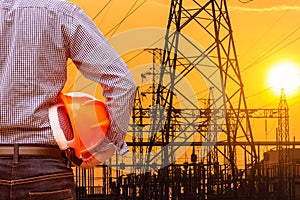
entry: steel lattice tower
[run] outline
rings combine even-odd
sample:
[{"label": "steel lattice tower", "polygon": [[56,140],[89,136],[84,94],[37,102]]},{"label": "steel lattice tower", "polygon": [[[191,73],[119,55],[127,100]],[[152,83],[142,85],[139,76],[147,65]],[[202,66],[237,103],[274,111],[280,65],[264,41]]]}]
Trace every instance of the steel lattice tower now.
[{"label": "steel lattice tower", "polygon": [[277,140],[278,144],[277,145],[278,156],[279,172],[279,190],[278,192],[279,198],[283,198],[290,199],[288,194],[289,194],[290,185],[289,184],[290,170],[288,166],[289,166],[290,158],[290,149],[289,145],[282,145],[283,142],[289,142],[289,110],[285,93],[283,87],[281,91],[280,101],[278,107],[278,113],[279,117],[278,119]]},{"label": "steel lattice tower", "polygon": [[[133,161],[132,159],[133,172],[147,175],[141,175],[142,179],[149,180],[147,173],[153,170],[158,170],[159,178],[165,178],[159,181],[160,191],[154,195],[163,198],[169,195],[178,196],[173,192],[179,192],[174,188],[178,188],[175,172],[185,165],[176,161],[176,155],[182,146],[188,146],[195,142],[203,142],[204,148],[194,145],[191,154],[191,162],[209,173],[204,178],[209,181],[211,175],[220,173],[219,162],[226,170],[226,180],[232,183],[217,190],[228,198],[237,199],[240,176],[247,177],[247,186],[254,188],[255,179],[250,177],[255,175],[255,167],[258,161],[254,144],[247,106],[229,17],[225,0],[196,1],[192,0],[172,0],[171,3],[164,48],[160,49],[146,49],[153,54],[153,65],[150,71],[140,75],[144,78],[150,75],[153,82],[148,87],[138,88],[133,112],[132,141]],[[197,83],[204,79],[209,100],[207,105],[201,107],[199,103],[191,101],[191,97],[184,94],[185,88],[178,88],[186,79],[191,80],[193,89],[199,90],[203,85]],[[226,146],[213,146],[220,134]],[[153,186],[144,184],[144,192],[152,195]],[[214,186],[206,183],[201,190],[208,191]],[[188,107],[177,106],[181,101],[187,102]],[[207,199],[213,191],[206,194],[197,194]],[[237,160],[243,160],[244,166],[239,166]],[[196,92],[196,100],[204,97]],[[246,195],[251,198],[251,192]],[[143,101],[147,96],[148,102]],[[192,74],[201,74],[196,77]],[[242,153],[237,152],[242,149]]]},{"label": "steel lattice tower", "polygon": [[[237,162],[238,156],[236,152],[238,146],[245,149],[251,161],[247,166],[252,169],[257,161],[256,151],[253,142],[253,138],[247,108],[243,85],[233,37],[232,30],[227,8],[226,0],[195,1],[172,0],[170,10],[161,69],[159,86],[157,90],[157,104],[163,105],[167,112],[166,124],[162,134],[164,145],[167,145],[172,140],[174,130],[172,125],[176,110],[173,106],[175,97],[173,92],[177,85],[182,79],[182,78],[195,71],[201,73],[203,68],[205,67],[202,63],[203,59],[209,57],[211,64],[217,67],[216,73],[218,73],[221,78],[223,88],[219,89],[225,91],[226,106],[227,110],[224,124],[222,127],[222,133],[226,135],[226,139],[228,143],[226,151],[224,154],[225,159],[231,169],[232,181],[235,191],[237,187]],[[192,30],[197,40],[201,44],[202,49],[195,47],[195,43],[184,36],[184,33]],[[188,55],[184,55],[180,45],[184,39],[185,44],[185,48],[193,49],[193,54]],[[250,148],[239,146],[238,141],[248,141]],[[167,95],[163,94],[165,91],[165,78],[171,81],[167,83],[169,90]],[[204,78],[210,81],[210,74]],[[156,141],[153,137],[151,145]],[[240,113],[243,109],[243,115]]]}]

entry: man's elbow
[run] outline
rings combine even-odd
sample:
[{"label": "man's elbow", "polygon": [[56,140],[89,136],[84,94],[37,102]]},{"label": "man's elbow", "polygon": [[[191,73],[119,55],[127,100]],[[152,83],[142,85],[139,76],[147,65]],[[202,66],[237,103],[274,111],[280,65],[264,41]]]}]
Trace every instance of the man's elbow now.
[{"label": "man's elbow", "polygon": [[128,85],[128,86],[127,90],[128,88],[128,93],[132,95],[134,95],[136,91],[137,87],[137,86],[134,80],[132,79]]}]

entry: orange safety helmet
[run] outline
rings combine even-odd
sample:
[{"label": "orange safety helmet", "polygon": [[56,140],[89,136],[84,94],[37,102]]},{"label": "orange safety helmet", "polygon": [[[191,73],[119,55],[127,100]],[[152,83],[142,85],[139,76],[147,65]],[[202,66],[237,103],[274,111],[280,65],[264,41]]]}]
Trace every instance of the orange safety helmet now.
[{"label": "orange safety helmet", "polygon": [[49,116],[51,127],[53,131],[53,135],[57,143],[61,150],[65,150],[71,148],[73,148],[75,152],[75,156],[78,158],[88,158],[96,147],[103,141],[106,135],[110,122],[108,114],[104,103],[90,95],[85,93],[79,92],[71,92],[73,93],[60,94],[61,103],[50,107],[49,112]]}]

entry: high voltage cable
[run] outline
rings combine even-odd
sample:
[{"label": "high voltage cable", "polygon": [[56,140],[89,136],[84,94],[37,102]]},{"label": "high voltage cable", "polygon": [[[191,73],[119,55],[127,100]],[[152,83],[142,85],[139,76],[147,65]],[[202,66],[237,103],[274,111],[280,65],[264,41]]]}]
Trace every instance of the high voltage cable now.
[{"label": "high voltage cable", "polygon": [[282,47],[277,50],[266,56],[265,57],[264,59],[259,61],[258,63],[262,62],[263,60],[271,56],[272,56],[277,53],[283,49],[284,49],[289,46],[293,44],[298,40],[300,39],[300,37],[295,38],[293,41],[292,41]]},{"label": "high voltage cable", "polygon": [[[254,66],[254,65],[259,63],[271,56],[272,56],[280,51],[285,48],[289,46],[299,39],[300,39],[300,37],[299,37],[295,39],[282,47],[273,52],[267,52],[265,53],[261,56],[255,61],[251,64],[246,67],[246,68],[242,70],[242,72]],[[286,40],[292,35],[296,33],[297,29],[298,31],[300,27],[298,27],[292,32],[288,35],[282,40],[269,50],[272,51],[278,46]],[[267,89],[250,96],[246,97],[247,99],[257,95],[265,92],[269,90],[270,88]],[[287,11],[279,17],[276,21],[277,23],[287,12]],[[273,23],[269,29],[266,31],[268,32],[276,23]],[[262,106],[265,107],[266,107],[270,105],[269,103],[268,105]],[[295,0],[294,3],[295,6],[295,3],[299,0]],[[253,48],[254,45],[248,49],[249,51],[249,49]],[[261,37],[258,41],[259,41],[263,38]]]},{"label": "high voltage cable", "polygon": [[[272,55],[276,53],[280,50],[281,50],[286,47],[290,45],[290,42],[289,45],[284,45],[286,46],[279,48],[281,49],[274,51],[276,52],[271,52],[273,51],[280,45],[288,39],[300,29],[300,27],[299,25],[296,29],[286,36],[279,42],[272,47],[262,55],[259,57],[253,62],[242,70],[240,71],[242,72],[248,69],[261,62]],[[298,39],[299,38],[295,39],[298,40]],[[295,41],[294,39],[293,41]]]},{"label": "high voltage cable", "polygon": [[[299,101],[297,101],[290,105],[289,106],[288,104],[289,108],[294,106],[299,103],[300,103],[300,99]],[[295,100],[295,99],[299,99],[300,97],[300,96],[296,97],[295,97],[291,99],[288,99],[288,101]]]},{"label": "high voltage cable", "polygon": [[103,11],[112,1],[113,0],[109,0],[101,10],[92,18],[93,22]]},{"label": "high voltage cable", "polygon": [[[109,0],[104,6],[101,10],[100,8],[100,10],[92,19],[93,21],[103,12],[106,7],[107,9],[107,7],[112,1],[113,0]],[[71,89],[74,85],[77,81],[78,83],[78,80],[82,77],[81,76],[77,77],[77,78],[71,86],[66,90],[67,92],[71,90]],[[71,63],[67,64],[67,68],[69,66],[74,62],[69,62]]]},{"label": "high voltage cable", "polygon": [[[269,52],[273,50],[283,42],[289,38],[287,37],[289,37],[295,33],[300,27],[298,27],[297,29],[287,36],[282,40],[273,47],[268,51],[267,51],[261,56],[257,59],[253,63],[249,65],[244,69],[242,69],[242,71],[240,72],[242,72],[252,67],[256,64],[260,63],[261,62],[272,55],[273,55],[276,53],[272,53],[271,55],[267,55]],[[279,20],[286,14],[288,10],[286,10],[276,21],[276,22],[275,21],[264,34],[263,37],[262,37],[255,42],[256,43],[261,40],[264,36],[266,32],[270,31]],[[295,0],[293,4],[294,6],[298,0]],[[253,45],[246,51],[249,51],[249,49],[252,49],[254,45]],[[278,52],[277,50],[276,52]]]},{"label": "high voltage cable", "polygon": [[[139,0],[136,0],[127,13],[123,19],[108,32],[103,36],[107,37],[107,35],[113,31],[113,32],[110,37],[111,38],[126,19],[134,13],[143,5],[145,4],[147,0],[145,0],[135,8],[134,8],[136,4],[137,4]],[[110,0],[92,19],[93,19],[93,22],[103,11],[112,1],[113,0]],[[67,90],[68,91],[70,91],[73,86],[79,81],[82,76],[81,73],[80,75],[74,82]],[[81,89],[81,90],[89,87],[90,86],[94,84],[95,83],[92,83],[82,88]],[[71,63],[68,64],[68,65],[69,66]]]},{"label": "high voltage cable", "polygon": [[271,87],[268,88],[263,90],[248,96],[246,96],[246,99],[251,98],[266,92],[270,90],[271,89],[273,88]]},{"label": "high voltage cable", "polygon": [[106,36],[112,32],[113,30],[113,32],[109,38],[111,38],[122,24],[128,17],[137,11],[137,9],[138,9],[143,5],[145,4],[147,0],[145,0],[135,8],[134,8],[136,4],[137,4],[139,0],[136,0],[134,4],[131,7],[123,19],[117,24],[108,32],[104,35]]},{"label": "high voltage cable", "polygon": [[[113,31],[113,32],[109,38],[111,38],[115,33],[124,21],[138,9],[143,5],[145,4],[147,0],[145,0],[135,8],[134,8],[136,4],[137,4],[139,0],[136,0],[127,13],[123,19],[108,32],[103,36],[107,37],[109,33]],[[80,89],[82,90],[87,88],[94,84],[95,83],[91,83],[87,85]],[[75,83],[79,80],[82,75],[81,75],[77,81],[75,82],[73,83]]]},{"label": "high voltage cable", "polygon": [[111,6],[112,3],[110,2],[108,6],[107,4],[107,9],[105,11],[101,16],[102,18],[96,22],[99,24],[103,24],[101,23],[106,19],[107,13],[109,13]]},{"label": "high voltage cable", "polygon": [[[286,15],[288,10],[286,10],[283,14],[279,16],[277,20],[271,24],[271,25],[261,36],[261,37],[254,42],[253,43],[246,51],[247,52],[248,52],[255,47],[256,43],[257,45],[259,41],[260,42],[265,36],[275,25],[276,24],[285,16],[283,15]],[[295,4],[297,0],[293,3]]]}]

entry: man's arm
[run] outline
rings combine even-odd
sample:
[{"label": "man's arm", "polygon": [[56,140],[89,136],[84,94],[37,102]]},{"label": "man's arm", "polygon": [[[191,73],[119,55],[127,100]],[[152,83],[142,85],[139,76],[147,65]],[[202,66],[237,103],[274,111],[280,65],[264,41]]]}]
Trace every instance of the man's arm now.
[{"label": "man's arm", "polygon": [[[105,105],[106,104],[111,122],[111,124],[107,134],[108,140],[104,141],[99,151],[105,151],[110,148],[111,145],[114,145],[119,154],[123,155],[129,150],[124,140],[127,130],[136,87],[135,83],[127,66],[121,58],[115,51],[87,15],[79,8],[73,12],[72,25],[69,34],[70,39],[69,50],[69,55],[81,73],[87,78],[100,84],[103,90],[103,95],[106,99]],[[113,144],[107,144],[111,142]]]}]

